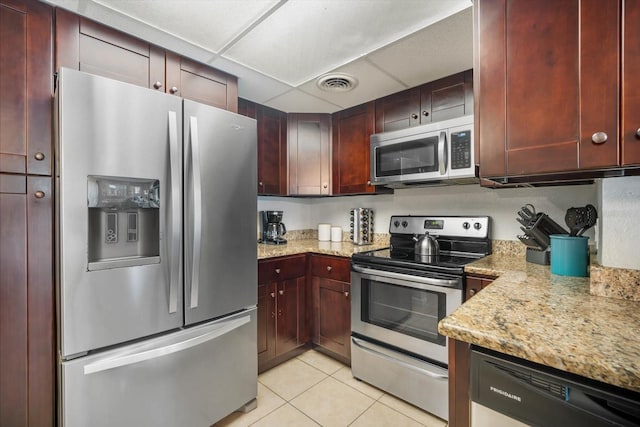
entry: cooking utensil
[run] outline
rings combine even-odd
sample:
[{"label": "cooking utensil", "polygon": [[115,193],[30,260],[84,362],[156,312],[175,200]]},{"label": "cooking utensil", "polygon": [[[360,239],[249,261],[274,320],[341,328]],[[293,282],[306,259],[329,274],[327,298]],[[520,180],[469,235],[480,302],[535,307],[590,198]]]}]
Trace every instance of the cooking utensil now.
[{"label": "cooking utensil", "polygon": [[414,236],[415,243],[414,248],[415,254],[421,257],[439,257],[439,245],[437,240],[426,231],[424,235],[419,238]]},{"label": "cooking utensil", "polygon": [[565,221],[570,230],[570,236],[579,236],[596,224],[597,218],[597,210],[593,205],[589,204],[584,207],[578,208],[572,207],[567,210],[565,217]]}]

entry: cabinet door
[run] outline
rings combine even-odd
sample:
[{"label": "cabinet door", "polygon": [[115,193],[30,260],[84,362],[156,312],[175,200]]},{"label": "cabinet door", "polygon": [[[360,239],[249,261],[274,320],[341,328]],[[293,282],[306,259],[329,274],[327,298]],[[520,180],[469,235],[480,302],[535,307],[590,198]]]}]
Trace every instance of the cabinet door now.
[{"label": "cabinet door", "polygon": [[[518,176],[616,166],[618,162],[617,126],[619,57],[619,1],[603,2],[595,0],[546,0],[533,2],[526,0],[481,0],[474,4],[477,47],[475,70],[479,73],[478,104],[477,118],[479,131],[476,136],[480,146],[480,168],[483,177]],[[607,133],[606,143],[596,144],[591,137],[599,132]]]},{"label": "cabinet door", "polygon": [[299,341],[300,335],[304,327],[305,285],[305,277],[286,280],[277,284],[276,305],[276,351],[277,355],[283,354],[305,343]]},{"label": "cabinet door", "polygon": [[333,128],[332,155],[332,178],[333,194],[354,194],[375,192],[376,188],[370,184],[370,137],[373,132],[375,119],[374,112],[374,101],[333,114],[332,119]]},{"label": "cabinet door", "polygon": [[330,114],[288,114],[287,121],[289,133],[288,140],[288,171],[289,195],[330,195],[331,166],[330,147]]},{"label": "cabinet door", "polygon": [[257,331],[258,363],[260,365],[276,356],[275,343],[275,324],[276,320],[275,295],[275,284],[271,283],[258,283],[257,322]]},{"label": "cabinet door", "polygon": [[205,65],[170,52],[166,52],[166,92],[172,94],[233,112],[238,112],[237,78]]},{"label": "cabinet door", "polygon": [[45,4],[32,0],[0,0],[0,92],[2,99],[0,106],[0,172],[23,174],[52,175],[52,142],[51,138],[53,78],[52,59],[53,50],[52,41],[53,9]]},{"label": "cabinet door", "polygon": [[314,325],[313,342],[348,359],[350,355],[350,284],[343,282],[316,276],[312,278]]},{"label": "cabinet door", "polygon": [[54,342],[54,299],[52,255],[53,251],[51,178],[0,174],[0,287],[0,389],[0,425],[42,426],[53,425],[55,414],[54,406],[55,396],[54,374],[55,370]]},{"label": "cabinet door", "polygon": [[67,67],[158,90],[165,91],[165,60],[164,51],[158,47],[98,23],[74,14],[58,7],[56,13],[56,68]]},{"label": "cabinet door", "polygon": [[[377,133],[402,129],[417,125],[421,123],[421,91],[419,87],[416,87],[375,100],[375,132]],[[425,91],[424,108],[428,110],[426,118],[428,118],[430,113],[430,91]]]},{"label": "cabinet door", "polygon": [[640,164],[640,28],[637,24],[640,20],[640,0],[624,0],[623,23],[623,58],[622,95],[622,165]]},{"label": "cabinet door", "polygon": [[258,193],[265,195],[286,195],[287,189],[287,120],[286,113],[268,107],[257,105],[257,111],[258,133]]},{"label": "cabinet door", "polygon": [[421,124],[440,121],[465,116],[473,113],[473,81],[472,69],[464,72],[458,73],[435,81],[421,88],[421,107],[420,116]]}]

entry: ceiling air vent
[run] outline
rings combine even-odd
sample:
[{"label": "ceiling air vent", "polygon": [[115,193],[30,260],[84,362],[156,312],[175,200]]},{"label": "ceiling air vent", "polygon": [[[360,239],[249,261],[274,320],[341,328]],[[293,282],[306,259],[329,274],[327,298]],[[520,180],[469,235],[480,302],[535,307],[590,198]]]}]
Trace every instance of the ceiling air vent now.
[{"label": "ceiling air vent", "polygon": [[327,74],[322,76],[318,79],[316,83],[319,88],[324,91],[331,92],[347,92],[353,89],[357,86],[358,82],[356,78],[352,76],[345,74]]}]

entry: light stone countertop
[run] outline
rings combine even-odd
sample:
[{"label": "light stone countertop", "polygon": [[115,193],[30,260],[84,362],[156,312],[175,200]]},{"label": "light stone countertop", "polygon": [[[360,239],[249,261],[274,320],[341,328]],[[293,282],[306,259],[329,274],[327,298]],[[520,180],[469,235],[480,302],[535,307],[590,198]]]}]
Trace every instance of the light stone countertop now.
[{"label": "light stone countertop", "polygon": [[511,256],[494,254],[468,265],[464,271],[500,277],[439,323],[439,332],[452,338],[617,386],[640,392],[640,302],[590,295],[589,278],[568,277],[551,274],[549,267],[526,262],[522,256]]},{"label": "light stone countertop", "polygon": [[305,239],[301,240],[289,240],[285,245],[278,245],[258,244],[258,259],[263,259],[288,255],[303,254],[308,252],[329,255],[341,256],[350,258],[354,253],[363,252],[376,249],[388,247],[388,242],[380,242],[368,245],[356,245],[348,241],[336,242],[331,242],[319,241],[316,239]]}]

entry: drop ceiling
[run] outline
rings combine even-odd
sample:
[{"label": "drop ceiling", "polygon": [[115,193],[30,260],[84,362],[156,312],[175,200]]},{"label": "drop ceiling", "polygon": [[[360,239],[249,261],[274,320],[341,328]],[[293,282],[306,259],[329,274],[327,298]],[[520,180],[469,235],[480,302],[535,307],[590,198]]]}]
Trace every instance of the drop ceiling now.
[{"label": "drop ceiling", "polygon": [[[72,11],[237,76],[239,84],[239,96],[287,112],[309,112],[330,113],[440,78],[472,67],[472,13],[470,0],[46,0],[52,4]],[[345,73],[357,79],[357,86],[349,92],[329,92],[321,90],[316,84],[317,78],[328,73]]]}]

